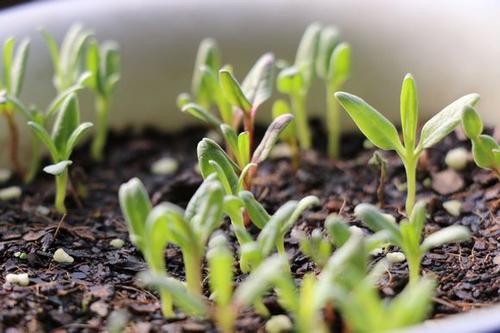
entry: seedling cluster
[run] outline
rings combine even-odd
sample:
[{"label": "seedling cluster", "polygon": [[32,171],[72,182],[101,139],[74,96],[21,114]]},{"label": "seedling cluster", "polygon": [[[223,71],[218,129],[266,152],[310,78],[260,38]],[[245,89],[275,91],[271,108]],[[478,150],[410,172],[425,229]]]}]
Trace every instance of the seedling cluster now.
[{"label": "seedling cluster", "polygon": [[[340,312],[349,329],[356,332],[379,332],[397,329],[417,323],[424,319],[430,310],[435,282],[421,275],[421,260],[432,249],[447,243],[467,240],[471,236],[464,226],[451,226],[426,236],[425,224],[427,213],[423,202],[416,202],[418,160],[423,152],[443,139],[462,122],[466,135],[471,139],[474,158],[478,166],[500,172],[500,147],[492,138],[484,134],[481,119],[473,107],[479,99],[478,94],[469,94],[450,104],[424,124],[417,138],[418,104],[415,82],[410,73],[404,78],[400,102],[402,141],[394,124],[359,97],[340,91],[351,72],[351,51],[334,27],[314,23],[308,27],[299,45],[293,66],[277,60],[271,52],[262,55],[240,84],[230,65],[221,66],[221,53],[213,39],[203,40],[198,49],[190,93],[181,93],[177,101],[179,108],[219,132],[224,141],[222,146],[213,139],[204,138],[197,145],[198,167],[203,180],[185,208],[170,202],[153,204],[143,183],[136,177],[123,184],[119,190],[119,203],[127,224],[131,242],[142,254],[149,268],[138,275],[141,282],[159,290],[162,314],[167,318],[175,318],[177,309],[192,317],[213,319],[223,332],[233,332],[237,316],[244,307],[253,307],[263,318],[270,315],[263,301],[267,293],[275,293],[281,306],[292,319],[293,330],[297,332],[328,332],[335,309]],[[280,138],[291,147],[294,167],[300,167],[300,150],[311,149],[312,141],[306,110],[307,95],[315,78],[320,78],[325,84],[329,158],[339,159],[340,122],[339,105],[343,107],[365,136],[379,149],[396,151],[405,168],[407,189],[405,209],[406,217],[399,221],[370,204],[360,203],[354,213],[373,233],[365,235],[362,229],[348,225],[342,217],[331,213],[324,222],[324,227],[297,234],[300,251],[312,260],[318,271],[306,273],[299,284],[293,276],[284,240],[304,212],[321,204],[320,198],[311,195],[298,200],[290,200],[270,213],[254,195],[252,182],[260,164],[266,160]],[[53,82],[58,94],[45,110],[27,106],[20,97],[30,43],[26,39],[15,49],[15,40],[9,39],[3,46],[3,76],[0,82],[0,112],[7,120],[11,139],[10,152],[13,168],[29,182],[39,171],[43,144],[50,155],[52,163],[43,168],[44,172],[54,175],[56,184],[55,207],[60,213],[66,213],[65,200],[73,150],[93,123],[80,121],[79,92],[87,87],[95,93],[96,131],[91,147],[92,158],[102,160],[107,135],[108,119],[113,92],[120,77],[120,56],[115,42],[99,43],[90,31],[76,24],[67,33],[60,47],[48,32],[41,30],[54,64]],[[409,272],[409,282],[400,293],[389,301],[382,298],[377,289],[381,276],[397,261],[406,261]],[[33,156],[29,170],[26,174],[18,158],[18,129],[13,117],[17,113],[23,116],[33,134]],[[272,109],[273,118],[260,142],[256,142],[255,120],[257,112],[271,97],[274,84],[287,98],[275,99]],[[183,255],[184,280],[172,277],[166,269],[165,248],[170,245],[178,247]],[[387,161],[376,151],[369,163],[380,176],[377,192],[380,206],[384,205],[384,184],[389,175]],[[373,252],[390,245],[400,251],[372,261]],[[61,249],[55,261],[70,263],[75,260]],[[238,268],[245,276],[235,288],[235,272]],[[117,250],[125,244],[122,239],[113,239],[110,244]],[[229,243],[234,234],[236,250]],[[26,284],[11,276],[13,283]]]}]

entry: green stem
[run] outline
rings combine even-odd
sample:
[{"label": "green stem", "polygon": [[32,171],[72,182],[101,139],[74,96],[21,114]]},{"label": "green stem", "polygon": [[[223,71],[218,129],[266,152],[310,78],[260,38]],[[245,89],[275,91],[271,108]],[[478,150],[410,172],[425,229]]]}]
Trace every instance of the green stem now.
[{"label": "green stem", "polygon": [[109,105],[107,97],[101,95],[97,95],[95,103],[96,115],[96,130],[92,144],[91,150],[92,158],[97,161],[99,161],[102,159],[103,151],[107,139],[108,121]]},{"label": "green stem", "polygon": [[201,261],[199,257],[194,253],[192,251],[188,251],[184,250],[183,255],[185,270],[185,274],[187,286],[188,290],[193,293],[198,295],[202,295],[202,290],[201,286],[202,282],[201,275]]},{"label": "green stem", "polygon": [[68,170],[66,169],[60,174],[55,176],[56,180],[56,189],[55,206],[57,211],[62,214],[66,213],[65,200],[67,184],[68,176]]},{"label": "green stem", "polygon": [[327,121],[328,137],[328,154],[329,158],[334,160],[338,159],[340,151],[339,145],[340,139],[340,124],[339,107],[338,103],[335,98],[334,94],[335,90],[333,87],[327,86],[326,90],[327,98],[327,113],[326,117]]},{"label": "green stem", "polygon": [[405,207],[407,216],[411,216],[415,202],[416,196],[416,171],[418,159],[416,157],[412,156],[405,161],[404,164],[406,170],[407,186],[407,195]]},{"label": "green stem", "polygon": [[25,172],[19,158],[19,132],[18,127],[15,121],[13,112],[9,109],[3,111],[6,118],[9,131],[10,138],[9,145],[9,153],[11,162],[13,167],[15,171],[19,176],[23,177]]},{"label": "green stem", "polygon": [[25,182],[30,184],[38,173],[40,168],[41,159],[40,142],[33,134],[32,137],[32,158],[31,160],[29,169],[27,175],[26,173]]},{"label": "green stem", "polygon": [[420,275],[421,256],[417,256],[413,258],[407,257],[407,261],[409,270],[409,283],[410,285],[414,285],[419,281]]},{"label": "green stem", "polygon": [[305,150],[310,149],[311,145],[311,136],[307,118],[305,104],[305,97],[301,94],[291,94],[291,98],[292,110],[294,114],[295,118],[295,122],[297,130],[297,134],[299,141],[300,147]]}]

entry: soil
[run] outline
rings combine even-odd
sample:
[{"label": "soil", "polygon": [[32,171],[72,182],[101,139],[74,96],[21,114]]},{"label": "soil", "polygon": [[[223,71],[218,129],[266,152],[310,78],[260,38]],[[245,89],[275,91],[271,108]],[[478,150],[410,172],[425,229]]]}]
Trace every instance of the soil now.
[{"label": "soil", "polygon": [[[151,129],[138,133],[127,131],[111,134],[108,148],[103,163],[95,164],[89,159],[88,147],[82,147],[75,154],[71,174],[74,191],[87,196],[68,196],[67,203],[69,214],[63,218],[52,210],[53,177],[41,173],[33,184],[24,185],[14,178],[5,185],[21,185],[24,193],[20,199],[8,202],[0,201],[0,287],[0,332],[95,332],[104,330],[112,311],[123,309],[128,317],[127,332],[194,332],[215,331],[212,322],[187,319],[180,314],[176,320],[167,321],[160,315],[158,299],[154,292],[142,288],[135,283],[135,275],[146,267],[141,255],[129,241],[126,226],[117,203],[117,192],[120,184],[135,176],[144,182],[155,204],[165,200],[184,206],[202,181],[196,170],[196,143],[206,135],[205,130],[197,128],[170,135]],[[500,227],[500,184],[494,175],[470,163],[462,172],[447,172],[443,157],[449,149],[461,146],[469,148],[468,143],[452,134],[434,148],[430,149],[422,160],[418,174],[418,198],[427,200],[430,217],[425,227],[426,235],[454,223],[469,227],[473,235],[470,241],[438,248],[426,255],[423,261],[423,273],[437,278],[439,285],[434,300],[433,317],[437,318],[500,302],[500,253],[499,249]],[[374,150],[363,149],[363,139],[358,136],[347,136],[342,139],[343,160],[333,163],[324,157],[324,134],[316,123],[317,149],[303,154],[301,168],[295,173],[287,158],[267,161],[260,167],[254,182],[253,192],[271,213],[286,201],[313,194],[321,199],[321,206],[304,213],[286,240],[286,246],[295,276],[300,277],[306,272],[315,269],[314,264],[299,252],[296,232],[321,228],[327,215],[333,212],[338,213],[353,225],[362,226],[353,216],[353,207],[362,202],[377,204],[378,172],[366,166]],[[391,153],[383,153],[388,162],[388,172],[384,186],[384,209],[400,217],[404,204],[404,170],[400,161]],[[380,285],[381,294],[391,297],[407,283],[407,264],[400,264],[393,267]],[[264,331],[265,319],[248,309],[238,318],[237,331],[246,332]],[[153,162],[164,156],[174,157],[180,164],[178,171],[170,176],[154,176],[149,169]],[[168,272],[177,277],[183,277],[182,259],[179,250],[170,246],[166,251]],[[28,287],[14,286],[4,281],[6,273],[29,273],[30,283]],[[463,202],[463,213],[458,217],[453,217],[444,210],[442,203],[453,198]],[[57,248],[62,248],[76,260],[71,264],[57,264],[51,257]],[[272,314],[283,313],[272,294],[265,301]],[[122,249],[114,249],[109,242],[116,238],[126,240]],[[15,257],[15,252],[27,253],[25,260]],[[428,188],[422,185],[427,178],[435,180]],[[340,332],[342,324],[338,322],[333,325]],[[238,272],[237,281],[244,277]]]}]

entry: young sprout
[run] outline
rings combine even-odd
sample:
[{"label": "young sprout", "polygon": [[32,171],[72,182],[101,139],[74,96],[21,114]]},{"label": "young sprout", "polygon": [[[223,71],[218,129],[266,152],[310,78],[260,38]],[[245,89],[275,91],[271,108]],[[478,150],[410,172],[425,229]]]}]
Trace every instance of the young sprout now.
[{"label": "young sprout", "polygon": [[[280,139],[286,143],[290,147],[291,151],[291,155],[292,165],[295,171],[299,168],[300,160],[300,155],[297,137],[297,132],[295,123],[291,122],[283,131],[280,136]],[[283,115],[287,114],[291,114],[290,108],[287,102],[283,99],[279,99],[274,102],[272,109],[272,113],[273,119],[276,119]]]},{"label": "young sprout", "polygon": [[426,218],[426,211],[424,202],[418,202],[408,219],[404,219],[398,224],[395,223],[394,219],[381,212],[374,206],[367,204],[360,204],[355,209],[356,215],[374,232],[384,231],[388,232],[388,242],[395,246],[399,247],[405,255],[408,264],[409,272],[409,281],[411,285],[417,284],[419,280],[421,261],[424,255],[433,248],[438,247],[447,243],[458,242],[466,240],[470,238],[470,232],[465,226],[450,226],[442,229],[430,235],[423,239],[422,235]]},{"label": "young sprout", "polygon": [[3,45],[3,52],[2,56],[3,64],[3,75],[0,79],[0,93],[4,94],[3,102],[0,103],[0,114],[4,116],[6,120],[9,133],[9,149],[8,147],[10,161],[16,173],[21,176],[24,176],[25,171],[19,159],[19,130],[15,120],[14,113],[15,109],[9,101],[4,98],[9,97],[18,98],[22,89],[25,73],[30,44],[30,40],[26,39],[22,40],[16,49],[16,42],[14,38],[8,38]]},{"label": "young sprout", "polygon": [[462,116],[462,123],[465,133],[472,143],[472,151],[475,163],[482,168],[493,170],[500,179],[500,146],[493,137],[485,134],[481,134],[483,131],[483,124],[478,112],[471,106],[466,106],[466,107]]},{"label": "young sprout", "polygon": [[225,97],[230,104],[242,113],[244,130],[248,133],[250,146],[250,151],[253,147],[254,131],[254,123],[257,110],[260,105],[270,98],[272,92],[274,72],[274,55],[270,53],[263,54],[249,72],[241,84],[235,78],[231,67],[227,65],[222,68],[219,72],[219,82]]},{"label": "young sprout", "polygon": [[[223,123],[232,126],[235,130],[239,124],[233,117],[233,111],[231,106],[225,97],[222,91],[217,73],[220,67],[220,52],[215,40],[211,39],[204,39],[199,46],[194,69],[191,87],[191,94],[185,93],[181,93],[178,98],[178,105],[183,112],[187,112],[207,123],[210,126],[217,128]],[[210,110],[214,105],[217,107],[220,119],[212,115]]]},{"label": "young sprout", "polygon": [[316,70],[318,77],[322,78],[325,84],[326,89],[327,109],[327,114],[326,118],[328,133],[328,156],[333,159],[337,159],[340,153],[339,146],[341,130],[340,125],[340,118],[338,102],[334,99],[334,93],[341,89],[347,79],[349,78],[351,70],[351,50],[349,44],[344,42],[340,43],[338,31],[334,27],[328,26],[322,29],[320,35],[317,60],[316,65]]},{"label": "young sprout", "polygon": [[61,44],[60,48],[52,35],[44,29],[40,30],[46,44],[50,52],[51,57],[54,69],[53,83],[57,91],[60,93],[74,85],[78,82],[82,82],[81,75],[84,75],[85,65],[85,53],[88,42],[93,33],[79,24],[73,24],[68,30]]},{"label": "young sprout", "polygon": [[255,170],[269,155],[280,135],[293,118],[291,114],[284,114],[274,120],[269,126],[262,140],[253,153],[251,153],[251,142],[249,132],[243,132],[238,135],[231,127],[225,124],[221,125],[221,129],[223,133],[227,143],[233,154],[234,160],[230,158],[220,146],[211,139],[205,138],[199,143],[197,149],[198,159],[202,176],[206,179],[211,173],[216,173],[219,180],[223,185],[227,194],[237,194],[243,189],[249,189]]},{"label": "young sprout", "polygon": [[437,143],[451,132],[460,122],[464,107],[475,104],[479,99],[479,94],[470,94],[462,97],[450,104],[424,124],[420,133],[420,138],[417,145],[418,103],[415,82],[411,74],[406,74],[402,85],[400,106],[403,144],[400,140],[395,126],[386,118],[362,99],[356,96],[343,92],[338,92],[334,95],[365,136],[377,147],[384,150],[394,150],[402,160],[406,171],[407,187],[406,212],[409,217],[412,213],[416,197],[416,171],[419,158],[423,151]]},{"label": "young sprout", "polygon": [[[45,127],[52,117],[56,114],[65,98],[69,95],[84,88],[80,81],[73,86],[62,92],[54,98],[44,111],[32,106],[33,107],[27,107],[18,97],[8,96],[6,98],[11,104],[13,108],[20,112],[26,121],[31,121],[43,127]],[[37,173],[39,172],[42,154],[41,147],[42,142],[33,133],[32,138],[31,151],[32,157],[28,171],[25,176],[25,181],[29,183],[33,180]],[[88,73],[84,75],[80,78],[83,80],[87,79],[90,74]]]},{"label": "young sprout", "polygon": [[302,149],[310,149],[311,145],[311,135],[308,123],[306,108],[307,95],[314,76],[314,70],[318,53],[318,46],[321,29],[320,24],[314,23],[309,25],[303,35],[297,50],[294,64],[281,70],[277,79],[277,89],[282,93],[287,94],[290,98],[291,104],[291,108],[296,120],[296,127],[298,140]]},{"label": "young sprout", "polygon": [[28,124],[31,128],[34,134],[47,148],[51,156],[53,164],[46,167],[42,170],[55,176],[56,182],[56,187],[55,206],[57,211],[61,213],[66,213],[65,200],[68,177],[68,167],[73,163],[70,159],[73,149],[86,131],[92,126],[92,123],[86,122],[80,124],[80,111],[77,97],[75,93],[69,93],[60,104],[60,108],[56,116],[51,135],[48,133],[44,126],[37,122],[29,120]]}]

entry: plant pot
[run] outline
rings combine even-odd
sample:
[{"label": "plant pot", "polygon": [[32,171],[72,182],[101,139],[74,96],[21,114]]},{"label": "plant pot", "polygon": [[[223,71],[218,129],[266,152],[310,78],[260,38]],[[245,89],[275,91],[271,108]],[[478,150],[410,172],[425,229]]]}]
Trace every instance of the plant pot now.
[{"label": "plant pot", "polygon": [[[208,36],[216,38],[221,46],[224,61],[246,70],[257,56],[270,49],[279,57],[291,59],[304,27],[314,20],[337,24],[353,47],[354,73],[346,89],[362,96],[394,121],[399,118],[399,90],[401,79],[405,72],[412,72],[419,83],[421,118],[428,118],[458,96],[474,90],[483,96],[479,107],[483,116],[490,126],[500,124],[496,106],[500,104],[500,95],[496,92],[500,79],[500,66],[495,66],[500,53],[500,46],[491,44],[500,28],[493,13],[500,14],[500,6],[484,3],[457,7],[453,1],[438,4],[428,0],[413,4],[411,10],[405,5],[391,1],[383,1],[372,7],[364,1],[277,1],[271,2],[262,0],[243,2],[217,0],[208,2],[199,0],[177,1],[73,1],[49,1],[20,6],[0,13],[0,41],[11,35],[18,37],[30,36],[33,42],[31,54],[38,57],[30,60],[23,96],[29,96],[31,102],[45,106],[53,94],[49,55],[34,29],[43,26],[60,38],[70,24],[77,21],[95,29],[99,37],[117,40],[121,44],[123,55],[123,78],[116,96],[111,117],[112,126],[116,128],[153,126],[168,131],[176,131],[193,123],[191,118],[177,111],[175,104],[176,95],[189,87],[196,49],[200,40]],[[427,323],[408,332],[492,332],[500,328],[492,318],[500,317],[500,309],[492,308],[487,310]],[[321,116],[324,98],[322,87],[315,87],[310,98],[311,109]],[[84,120],[92,120],[93,110],[89,96],[84,96],[82,107]],[[345,131],[354,129],[351,121],[345,118],[342,127]],[[259,120],[269,120],[269,113],[264,109],[259,115]],[[1,129],[0,144],[5,145],[5,130]],[[22,150],[28,155],[26,142]],[[0,165],[6,165],[3,154]]]}]

